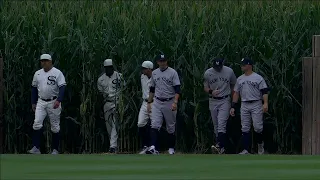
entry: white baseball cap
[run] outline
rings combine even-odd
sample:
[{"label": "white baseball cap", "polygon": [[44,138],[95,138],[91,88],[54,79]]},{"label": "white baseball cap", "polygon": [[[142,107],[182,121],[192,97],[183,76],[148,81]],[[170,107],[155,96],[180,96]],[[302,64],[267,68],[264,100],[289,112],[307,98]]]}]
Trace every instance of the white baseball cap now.
[{"label": "white baseball cap", "polygon": [[153,63],[150,61],[145,61],[142,63],[142,67],[149,69],[153,69]]},{"label": "white baseball cap", "polygon": [[112,66],[113,65],[112,60],[113,59],[106,59],[104,62],[104,66]]},{"label": "white baseball cap", "polygon": [[43,54],[40,56],[40,60],[50,60],[51,62],[52,58],[51,55],[47,54]]}]

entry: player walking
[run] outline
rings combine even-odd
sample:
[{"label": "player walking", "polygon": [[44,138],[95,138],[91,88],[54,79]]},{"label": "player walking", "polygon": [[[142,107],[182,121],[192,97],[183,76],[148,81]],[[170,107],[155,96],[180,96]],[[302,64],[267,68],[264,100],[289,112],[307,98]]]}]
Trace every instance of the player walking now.
[{"label": "player walking", "polygon": [[226,132],[226,128],[227,122],[229,118],[229,114],[231,106],[231,97],[230,99],[231,92],[236,82],[236,77],[233,70],[228,67],[223,65],[225,61],[221,58],[215,58],[213,61],[213,66],[205,71],[204,76],[204,91],[209,93],[209,107],[214,127],[214,131],[218,142],[216,145],[212,145],[212,149],[217,152],[221,154],[225,153]]},{"label": "player walking", "polygon": [[138,118],[138,123],[137,125],[139,130],[139,134],[142,140],[142,144],[143,146],[141,152],[138,154],[145,154],[148,149],[149,145],[149,126],[147,125],[150,118],[150,114],[147,109],[147,104],[149,97],[149,92],[151,84],[151,79],[153,67],[153,63],[150,61],[144,61],[142,64],[141,84],[142,90],[142,95],[143,101],[140,110]]},{"label": "player walking", "polygon": [[[258,154],[264,154],[264,144],[262,135],[263,127],[263,113],[268,112],[268,92],[269,90],[265,81],[263,77],[253,71],[252,67],[253,63],[252,59],[246,58],[242,58],[241,69],[245,73],[238,78],[236,84],[234,88],[234,92],[232,106],[230,110],[230,115],[235,117],[235,105],[238,101],[240,94],[241,98],[241,107],[240,111],[241,117],[242,134],[244,150],[238,154],[249,154],[250,131],[251,125],[251,120],[252,118],[255,134],[256,132],[258,147]],[[262,105],[262,99],[264,103]]]},{"label": "player walking", "polygon": [[168,66],[166,57],[161,53],[156,59],[159,66],[157,69],[152,72],[151,83],[150,91],[149,96],[147,108],[150,113],[152,100],[155,99],[152,105],[151,120],[151,125],[150,136],[151,140],[150,143],[150,147],[146,153],[149,154],[159,154],[155,147],[157,142],[158,134],[163,122],[163,118],[166,122],[166,129],[168,133],[168,144],[169,148],[168,153],[173,155],[175,152],[174,148],[175,146],[175,130],[177,109],[177,105],[180,94],[180,81],[177,72],[172,68]]},{"label": "player walking", "polygon": [[125,85],[125,83],[123,79],[122,74],[114,70],[112,59],[106,59],[104,62],[104,67],[105,71],[98,79],[97,83],[98,91],[103,95],[104,103],[103,109],[104,113],[104,117],[109,137],[110,143],[109,153],[116,153],[117,149],[118,132],[118,124],[117,111],[117,107],[119,100],[119,96],[123,86]]},{"label": "player walking", "polygon": [[59,142],[60,120],[61,109],[61,104],[64,95],[66,84],[65,78],[62,72],[58,68],[53,67],[51,55],[47,54],[41,54],[40,59],[42,69],[35,72],[32,82],[32,93],[31,98],[32,104],[32,108],[35,113],[35,117],[33,127],[34,132],[32,142],[33,140],[33,148],[27,152],[34,154],[41,154],[40,149],[40,139],[42,132],[43,122],[47,115],[49,116],[51,126],[52,136],[52,154],[58,154]]}]

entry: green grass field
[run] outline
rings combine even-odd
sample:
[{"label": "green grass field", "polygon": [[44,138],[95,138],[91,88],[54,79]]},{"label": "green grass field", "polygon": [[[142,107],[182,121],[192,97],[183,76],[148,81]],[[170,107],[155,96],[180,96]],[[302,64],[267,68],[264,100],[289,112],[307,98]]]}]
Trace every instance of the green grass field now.
[{"label": "green grass field", "polygon": [[60,155],[56,156],[48,155],[1,155],[1,180],[21,180],[25,179],[42,180],[57,179],[62,180],[72,179],[87,180],[91,179],[126,180],[158,180],[162,179],[171,180],[186,180],[193,179],[202,180],[217,179],[221,180],[232,179],[250,180],[267,179],[275,179],[280,180],[284,179],[297,180],[311,180],[320,179],[320,156],[294,156],[266,155],[262,156],[254,155],[243,156],[239,155],[176,155],[172,156],[166,155],[160,155],[156,156],[148,155]]}]

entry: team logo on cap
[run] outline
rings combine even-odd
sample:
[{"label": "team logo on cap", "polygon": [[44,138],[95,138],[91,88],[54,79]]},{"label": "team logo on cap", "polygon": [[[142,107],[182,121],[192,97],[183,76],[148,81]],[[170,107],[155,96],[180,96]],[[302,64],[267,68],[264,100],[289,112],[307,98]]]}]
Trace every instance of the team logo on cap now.
[{"label": "team logo on cap", "polygon": [[220,65],[220,62],[218,61],[216,61],[216,65]]}]

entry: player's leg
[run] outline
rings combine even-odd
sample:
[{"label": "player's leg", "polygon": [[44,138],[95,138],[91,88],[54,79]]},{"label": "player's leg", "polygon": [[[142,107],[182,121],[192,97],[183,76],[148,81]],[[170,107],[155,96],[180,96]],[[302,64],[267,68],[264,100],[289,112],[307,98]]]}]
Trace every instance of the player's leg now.
[{"label": "player's leg", "polygon": [[218,108],[217,110],[218,104],[216,102],[212,101],[210,101],[209,104],[209,109],[211,114],[211,118],[213,123],[215,138],[215,145],[212,145],[211,147],[213,152],[219,152],[219,149],[220,145],[219,147],[218,134]]},{"label": "player's leg", "polygon": [[248,154],[249,152],[250,141],[250,137],[251,119],[251,115],[249,107],[250,103],[242,102],[241,105],[240,114],[241,112],[241,123],[242,129],[241,127],[242,133],[242,137],[243,151],[238,154]]},{"label": "player's leg", "polygon": [[173,101],[166,101],[168,102],[164,102],[161,109],[164,116],[164,118],[166,122],[166,128],[168,135],[168,148],[169,146],[168,153],[170,154],[174,154],[175,152],[176,135],[175,137],[176,120],[177,110],[176,111],[172,111],[172,107]]},{"label": "player's leg", "polygon": [[142,141],[142,149],[139,154],[146,154],[144,153],[148,150],[149,144],[149,130],[150,128],[148,124],[149,118],[150,117],[148,112],[147,109],[147,102],[143,102],[140,109],[138,117],[138,125],[137,123],[139,135]]},{"label": "player's leg", "polygon": [[108,133],[110,145],[109,148],[109,152],[111,153],[115,153],[116,151],[117,146],[117,142],[118,136],[115,123],[116,123],[115,110],[115,104],[107,102],[104,106],[104,115],[106,127]]},{"label": "player's leg", "polygon": [[218,133],[219,151],[220,155],[221,154],[225,153],[225,147],[227,139],[226,131],[227,123],[229,118],[231,105],[229,98],[224,100],[223,99],[220,106],[218,106],[218,113],[217,117],[218,121],[218,130],[217,128]]},{"label": "player's leg", "polygon": [[256,137],[257,137],[258,149],[258,154],[264,154],[264,150],[263,133],[262,135],[263,129],[263,110],[262,103],[259,101],[252,103],[252,117],[253,125]]},{"label": "player's leg", "polygon": [[46,102],[43,101],[39,99],[36,106],[34,123],[33,124],[33,137],[32,139],[33,147],[31,150],[27,151],[32,154],[40,154],[40,139],[42,132],[43,122],[45,118],[47,115],[46,106]]},{"label": "player's leg", "polygon": [[52,136],[52,154],[58,154],[59,146],[59,142],[60,138],[59,134],[60,130],[60,117],[62,108],[61,107],[61,102],[59,107],[55,109],[53,108],[54,104],[55,101],[50,101],[52,102],[48,103],[47,110],[48,110],[48,114],[50,121]]},{"label": "player's leg", "polygon": [[151,118],[150,141],[150,146],[147,152],[145,153],[150,154],[158,154],[158,153],[155,146],[156,146],[158,138],[160,128],[161,128],[163,121],[163,116],[161,110],[161,105],[156,99],[152,105]]}]

